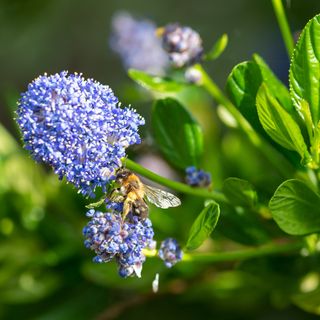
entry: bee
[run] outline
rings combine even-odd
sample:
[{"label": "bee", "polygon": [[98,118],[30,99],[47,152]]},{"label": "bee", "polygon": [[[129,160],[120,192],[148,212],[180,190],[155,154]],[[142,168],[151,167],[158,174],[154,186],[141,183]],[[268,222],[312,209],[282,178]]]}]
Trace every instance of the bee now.
[{"label": "bee", "polygon": [[145,200],[155,205],[160,208],[166,209],[166,208],[179,206],[181,203],[180,199],[168,192],[143,184],[139,177],[129,170],[124,168],[122,168],[117,172],[115,181],[119,188],[115,190],[114,196],[110,195],[112,200],[118,202],[123,202],[123,220],[127,216],[130,211],[135,215],[139,217],[143,220],[147,218],[149,214],[148,206]]}]

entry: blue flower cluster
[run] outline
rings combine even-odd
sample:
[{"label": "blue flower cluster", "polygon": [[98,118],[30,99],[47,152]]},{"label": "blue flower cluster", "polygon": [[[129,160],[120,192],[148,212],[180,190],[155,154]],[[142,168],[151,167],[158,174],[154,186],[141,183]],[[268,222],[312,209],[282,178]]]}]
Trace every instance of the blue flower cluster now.
[{"label": "blue flower cluster", "polygon": [[195,187],[206,187],[210,186],[211,182],[211,174],[200,169],[195,169],[197,168],[193,166],[189,166],[191,167],[186,168],[186,181],[188,185]]},{"label": "blue flower cluster", "polygon": [[164,262],[166,266],[166,267],[170,268],[182,259],[183,254],[181,249],[178,243],[175,239],[171,238],[168,238],[161,243],[158,255]]},{"label": "blue flower cluster", "polygon": [[125,156],[125,150],[129,145],[140,143],[140,137],[138,133],[138,126],[143,125],[145,120],[136,111],[129,108],[121,108],[117,98],[109,87],[101,84],[91,79],[85,79],[79,74],[69,74],[66,71],[49,76],[45,75],[39,77],[29,84],[27,92],[23,93],[18,105],[17,116],[17,121],[21,129],[26,149],[30,151],[36,161],[44,162],[51,166],[61,179],[65,177],[67,181],[75,185],[83,195],[94,197],[95,187],[100,187],[104,190],[106,183],[113,177],[113,173],[121,164],[120,159]]},{"label": "blue flower cluster", "polygon": [[156,26],[151,22],[147,20],[136,20],[129,14],[125,12],[119,12],[112,18],[112,28],[113,30],[110,41],[111,48],[120,55],[123,61],[125,68],[132,68],[148,72],[153,74],[160,75],[164,74],[169,62],[166,52],[162,49],[161,40],[156,35]]},{"label": "blue flower cluster", "polygon": [[109,262],[114,258],[118,265],[119,275],[122,277],[127,277],[133,275],[141,276],[142,265],[145,260],[142,250],[152,244],[154,234],[151,221],[148,218],[143,221],[139,221],[138,217],[133,216],[130,220],[123,221],[120,212],[114,210],[105,213],[91,209],[87,212],[87,216],[91,218],[88,224],[84,227],[83,232],[86,239],[84,243],[86,247],[94,251],[96,255],[92,261],[99,263]]},{"label": "blue flower cluster", "polygon": [[179,68],[192,65],[198,62],[202,59],[203,53],[202,40],[198,33],[189,27],[181,26],[177,24],[170,24],[165,27],[162,36],[162,41],[164,49],[168,52],[170,61],[174,67]]}]

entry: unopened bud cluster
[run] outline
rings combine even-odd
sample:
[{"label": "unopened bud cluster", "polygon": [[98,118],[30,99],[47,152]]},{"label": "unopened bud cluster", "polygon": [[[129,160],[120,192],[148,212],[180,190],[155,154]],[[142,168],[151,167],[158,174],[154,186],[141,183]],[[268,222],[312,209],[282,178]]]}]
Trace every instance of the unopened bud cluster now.
[{"label": "unopened bud cluster", "polygon": [[182,259],[183,254],[181,249],[176,239],[170,238],[168,238],[162,242],[160,246],[159,252],[159,256],[164,262],[167,267],[170,268]]},{"label": "unopened bud cluster", "polygon": [[189,27],[183,26],[178,25],[180,24],[168,24],[164,29],[162,33],[162,41],[164,49],[168,52],[170,61],[174,67],[179,68],[192,65],[200,61],[202,58],[203,53],[202,40],[199,34],[195,31]]},{"label": "unopened bud cluster", "polygon": [[189,166],[191,167],[186,168],[186,181],[188,185],[195,187],[206,187],[210,186],[211,182],[211,174],[195,167],[193,166]]}]

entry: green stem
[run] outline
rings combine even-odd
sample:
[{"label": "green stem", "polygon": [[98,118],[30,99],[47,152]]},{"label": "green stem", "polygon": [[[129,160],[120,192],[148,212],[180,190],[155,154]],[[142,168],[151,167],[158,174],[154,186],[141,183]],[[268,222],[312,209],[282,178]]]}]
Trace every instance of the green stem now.
[{"label": "green stem", "polygon": [[237,122],[239,126],[250,138],[250,140],[256,140],[255,133],[250,125],[247,121],[233,104],[224,94],[217,85],[207,73],[199,63],[195,67],[200,71],[202,75],[201,80],[202,78],[202,85],[217,102],[225,107],[231,114]]},{"label": "green stem", "polygon": [[294,171],[292,165],[280,154],[268,143],[255,132],[251,126],[229,99],[225,95],[206,72],[200,64],[194,66],[201,72],[202,76],[202,85],[217,102],[225,107],[231,114],[237,122],[239,126],[242,130],[247,136],[253,145],[264,154],[264,155],[285,178],[293,176]]},{"label": "green stem", "polygon": [[177,182],[163,177],[149,170],[129,159],[123,157],[122,161],[125,166],[129,169],[153,181],[169,188],[177,191],[183,193],[214,200],[219,202],[228,203],[228,201],[222,193],[214,191],[209,191],[203,188],[193,188],[183,183]]},{"label": "green stem", "polygon": [[289,58],[290,60],[294,47],[294,42],[290,29],[286,16],[285,12],[283,7],[282,0],[272,0],[272,3],[274,10],[282,35],[286,48]]},{"label": "green stem", "polygon": [[[218,262],[235,261],[239,261],[263,256],[274,255],[292,252],[298,252],[303,246],[303,242],[293,242],[295,243],[277,244],[267,245],[259,247],[226,252],[200,253],[184,253],[183,256],[182,261],[189,262],[212,262],[210,263]],[[153,257],[157,256],[157,251],[155,250],[152,251],[144,250],[144,254],[148,257]]]},{"label": "green stem", "polygon": [[288,243],[290,244],[279,245],[275,245],[277,244],[263,246],[255,248],[246,249],[234,251],[217,253],[185,253],[182,261],[186,261],[213,262],[219,262],[239,260],[244,260],[263,256],[280,254],[285,253],[291,252],[298,251],[303,247],[303,243]]}]

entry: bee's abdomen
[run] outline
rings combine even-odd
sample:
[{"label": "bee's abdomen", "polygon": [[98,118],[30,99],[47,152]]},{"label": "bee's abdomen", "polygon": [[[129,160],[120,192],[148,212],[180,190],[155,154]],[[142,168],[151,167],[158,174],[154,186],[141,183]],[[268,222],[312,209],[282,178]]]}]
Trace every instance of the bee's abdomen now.
[{"label": "bee's abdomen", "polygon": [[149,211],[147,204],[141,199],[137,199],[133,202],[132,207],[133,214],[138,216],[142,219],[146,219],[148,217]]}]

